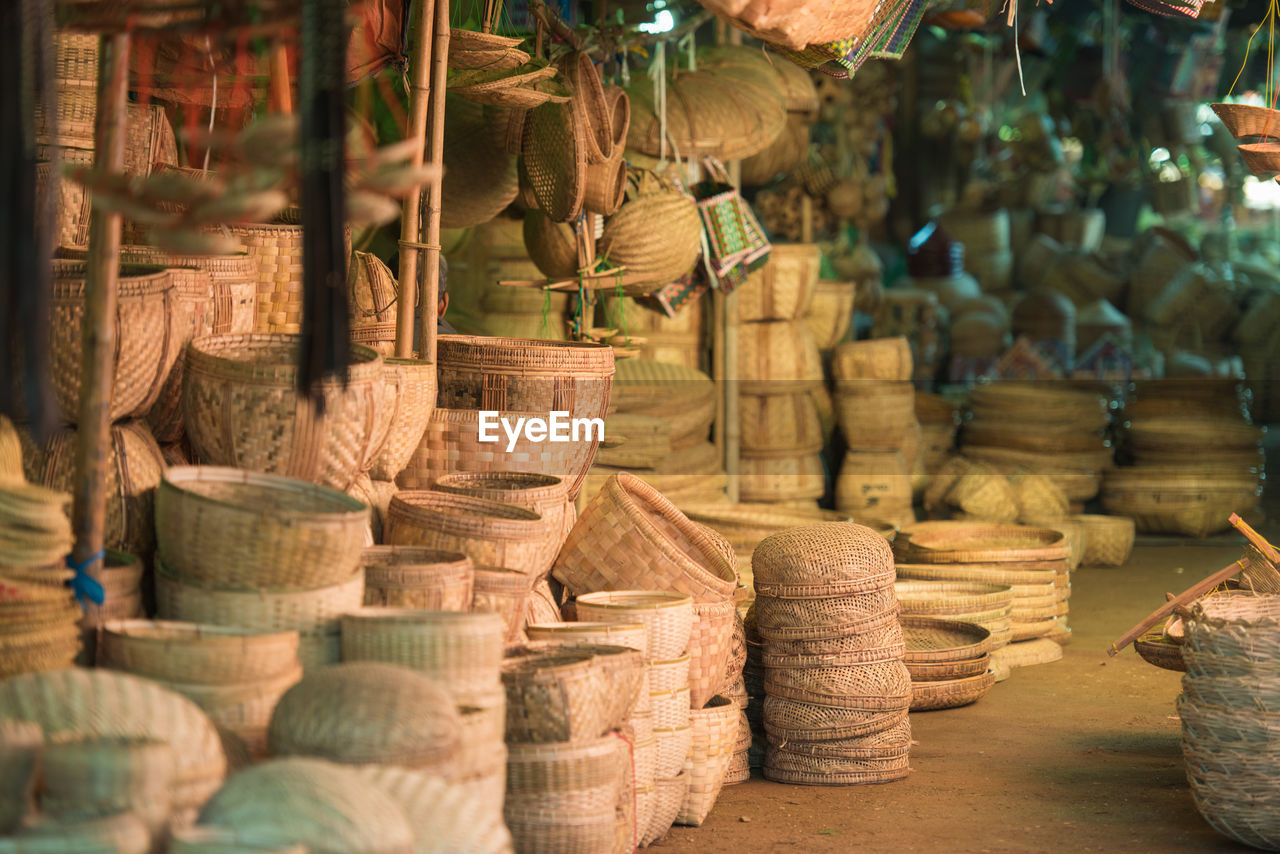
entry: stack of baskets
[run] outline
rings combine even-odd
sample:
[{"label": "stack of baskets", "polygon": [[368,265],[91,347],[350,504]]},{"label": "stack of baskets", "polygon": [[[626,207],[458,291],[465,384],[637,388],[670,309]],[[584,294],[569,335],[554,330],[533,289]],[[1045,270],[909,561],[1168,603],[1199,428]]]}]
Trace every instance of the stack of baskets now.
[{"label": "stack of baskets", "polygon": [[1014,259],[1011,244],[1011,224],[1008,210],[1000,209],[989,213],[955,210],[942,217],[941,222],[949,237],[964,245],[964,266],[978,280],[984,293],[1007,296],[1013,288]]},{"label": "stack of baskets", "polygon": [[960,707],[979,700],[994,683],[996,674],[991,672],[990,631],[974,623],[905,615],[901,620],[906,646],[904,660],[912,678],[912,712]]},{"label": "stack of baskets", "polygon": [[1134,520],[1128,517],[1091,514],[1082,514],[1070,517],[1080,524],[1084,544],[1081,562],[1083,566],[1119,567],[1126,563],[1132,551],[1136,530]]},{"label": "stack of baskets", "polygon": [[836,508],[860,518],[901,526],[916,521],[912,506],[913,476],[924,471],[924,443],[915,412],[915,391],[911,381],[914,362],[907,338],[898,337],[849,342],[835,349],[832,358],[832,373],[835,380],[835,402],[838,419],[849,448],[836,483]]},{"label": "stack of baskets", "polygon": [[755,626],[763,640],[764,724],[768,739],[764,776],[774,781],[816,785],[841,785],[888,782],[907,776],[910,732],[907,714],[912,694],[910,674],[903,662],[904,642],[899,622],[892,551],[884,538],[869,528],[850,523],[833,523],[792,529],[766,538],[752,555],[756,589]]},{"label": "stack of baskets", "polygon": [[156,564],[157,605],[160,618],[213,625],[234,626],[262,633],[296,630],[301,638],[297,655],[305,670],[340,660],[340,616],[362,606],[365,577],[360,563],[370,516],[367,506],[334,489],[277,476],[217,467],[170,467],[156,494],[157,559]]},{"label": "stack of baskets", "polygon": [[1280,768],[1276,734],[1280,727],[1277,655],[1280,650],[1280,596],[1231,594],[1206,598],[1193,605],[1182,653],[1186,668],[1177,710],[1182,722],[1184,759],[1193,798],[1202,816],[1220,833],[1253,847],[1272,850],[1280,846],[1280,796],[1273,782]]},{"label": "stack of baskets", "polygon": [[927,522],[908,529],[894,542],[899,574],[903,579],[899,593],[905,613],[978,623],[991,630],[993,659],[1016,666],[1061,658],[1061,649],[1052,639],[1065,641],[1069,633],[1059,621],[1067,616],[1070,587],[1068,561],[1069,547],[1062,532],[1047,528],[962,522]]},{"label": "stack of baskets", "polygon": [[0,679],[23,673],[62,669],[70,666],[75,660],[81,645],[79,622],[81,614],[73,595],[65,583],[69,574],[49,570],[11,569],[0,566]]},{"label": "stack of baskets", "polygon": [[471,789],[501,815],[505,773],[506,698],[500,677],[505,629],[499,616],[402,607],[363,607],[342,617],[342,657],[345,662],[381,662],[411,668],[436,680],[450,695],[461,725],[462,738],[453,762],[443,770],[443,776],[454,784]]},{"label": "stack of baskets", "polygon": [[238,628],[179,622],[136,620],[118,620],[105,623],[99,640],[98,659],[101,665],[146,677],[191,700],[205,712],[221,733],[229,758],[242,764],[263,759],[266,754],[266,734],[271,715],[279,698],[303,676],[298,656],[299,636],[297,631],[264,632]]},{"label": "stack of baskets", "polygon": [[636,755],[634,748],[615,731],[631,721],[642,693],[644,677],[643,653],[629,647],[573,643],[510,647],[501,672],[507,700],[506,739],[508,754],[505,817],[518,851],[580,851],[586,854],[610,854],[624,840],[629,845],[640,836],[638,808],[643,797],[637,786],[647,775],[660,748]]},{"label": "stack of baskets", "polygon": [[931,476],[937,473],[954,447],[957,431],[960,421],[958,409],[952,402],[937,394],[917,392],[915,399],[915,414],[921,430],[923,468],[926,475]]},{"label": "stack of baskets", "polygon": [[1106,434],[1110,421],[1108,401],[1102,394],[1062,387],[1053,383],[1003,381],[975,388],[970,399],[971,417],[962,431],[961,446],[966,457],[989,464],[1004,474],[1022,470],[1047,475],[1067,496],[1075,513],[1082,512],[1083,503],[1096,496],[1102,473],[1112,465],[1112,454]]},{"label": "stack of baskets", "polygon": [[815,244],[775,244],[764,268],[752,274],[736,292],[739,327],[739,351],[741,471],[738,490],[742,501],[757,503],[810,503],[820,498],[826,490],[820,453],[824,443],[819,413],[810,392],[821,375],[816,343],[805,317],[818,285],[821,254]]}]

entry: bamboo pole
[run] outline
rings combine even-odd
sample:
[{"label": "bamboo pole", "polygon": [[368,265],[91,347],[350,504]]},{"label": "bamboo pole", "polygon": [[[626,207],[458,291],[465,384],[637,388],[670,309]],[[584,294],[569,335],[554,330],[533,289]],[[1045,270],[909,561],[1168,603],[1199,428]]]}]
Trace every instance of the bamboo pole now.
[{"label": "bamboo pole", "polygon": [[272,50],[270,61],[271,73],[269,83],[271,98],[277,111],[284,115],[293,115],[293,102],[287,52],[285,44],[277,44]]},{"label": "bamboo pole", "polygon": [[[739,348],[738,295],[736,291],[725,295],[721,289],[715,292],[721,307],[717,313],[717,347],[722,351],[720,380],[722,392],[719,397],[717,434],[723,437],[723,459],[728,484],[727,493],[731,502],[740,501],[740,482],[741,426],[739,380],[738,374]],[[726,28],[717,32],[718,41],[738,45],[742,43],[740,30]],[[740,187],[741,163],[739,159],[727,164],[731,184],[736,188]]]},{"label": "bamboo pole", "polygon": [[[403,201],[399,250],[397,317],[395,356],[404,358],[412,355],[418,293],[419,258],[421,249],[421,189],[415,187]],[[437,0],[418,0],[416,19],[411,26],[411,32],[417,34],[411,57],[410,112],[405,137],[419,140],[411,162],[420,167],[424,161],[423,148],[427,129],[429,102],[429,76],[432,57],[430,31]]]},{"label": "bamboo pole", "polygon": [[1178,608],[1189,604],[1245,569],[1249,566],[1249,561],[1242,558],[1207,577],[1175,597],[1169,597],[1164,605],[1154,611],[1115,641],[1107,651],[1109,656],[1115,656],[1129,644],[1140,637],[1162,619],[1166,618]]},{"label": "bamboo pole", "polygon": [[[438,176],[429,184],[425,246],[425,280],[420,302],[421,327],[420,336],[420,357],[435,363],[436,357],[440,245],[440,225],[442,201],[442,183]],[[430,83],[430,122],[429,161],[439,176],[443,170],[444,123],[446,103],[447,60],[450,37],[449,0],[435,0],[435,10],[433,34],[433,52]]]},{"label": "bamboo pole", "polygon": [[[115,326],[122,217],[117,213],[107,213],[96,207],[91,211],[82,338],[82,357],[75,460],[77,476],[72,513],[75,536],[72,559],[96,580],[101,572],[107,498],[107,473],[111,440],[110,412],[114,377],[113,368],[117,331]],[[123,172],[127,129],[127,101],[130,40],[125,33],[100,38],[95,169],[116,174]],[[100,608],[94,603],[87,604],[85,625],[94,628],[100,621]]]}]

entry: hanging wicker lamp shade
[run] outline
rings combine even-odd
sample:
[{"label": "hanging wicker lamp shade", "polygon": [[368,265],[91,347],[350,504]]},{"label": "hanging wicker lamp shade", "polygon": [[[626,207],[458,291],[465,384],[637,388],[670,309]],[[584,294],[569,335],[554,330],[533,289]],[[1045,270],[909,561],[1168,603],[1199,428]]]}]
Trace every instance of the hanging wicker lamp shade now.
[{"label": "hanging wicker lamp shade", "polygon": [[[669,140],[667,151],[669,156],[678,151],[681,156],[711,156],[725,161],[746,158],[768,147],[782,131],[786,121],[783,112],[772,99],[758,100],[749,89],[710,71],[676,72],[667,84],[667,129]],[[633,84],[627,91],[631,99],[632,119],[627,140],[628,149],[653,156],[661,155],[660,121],[655,109],[653,87],[647,79]]]}]

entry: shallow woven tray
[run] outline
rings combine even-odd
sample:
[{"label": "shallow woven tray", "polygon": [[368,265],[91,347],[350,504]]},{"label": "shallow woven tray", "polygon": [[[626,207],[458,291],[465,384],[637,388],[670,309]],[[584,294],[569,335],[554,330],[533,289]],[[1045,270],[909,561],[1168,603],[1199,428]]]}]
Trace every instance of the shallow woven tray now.
[{"label": "shallow woven tray", "polygon": [[1158,629],[1147,633],[1134,642],[1134,650],[1147,662],[1161,668],[1178,672],[1186,672],[1187,666],[1183,659],[1182,652],[1182,646],[1165,637],[1162,631]]},{"label": "shallow woven tray", "polygon": [[1034,560],[1054,560],[1066,558],[1070,552],[1062,533],[1051,529],[960,521],[956,522],[932,522],[909,526],[895,541],[895,552],[900,559],[920,563],[995,563]]},{"label": "shallow woven tray", "polygon": [[975,702],[987,693],[995,683],[995,673],[988,671],[979,675],[959,679],[930,682],[913,683],[912,712],[960,707]]},{"label": "shallow woven tray", "polygon": [[895,589],[903,613],[918,616],[946,616],[959,614],[1008,610],[1012,608],[1014,596],[1012,586],[965,582],[900,581],[895,583]]},{"label": "shallow woven tray", "polygon": [[915,616],[902,616],[900,620],[906,642],[906,651],[902,659],[910,666],[916,664],[924,665],[967,660],[980,657],[990,651],[991,645],[991,634],[988,629],[972,623]]},{"label": "shallow woven tray", "polygon": [[1061,659],[1063,655],[1061,645],[1047,638],[1040,638],[1010,644],[992,653],[993,661],[998,660],[1001,665],[1014,668],[1050,663]]},{"label": "shallow woven tray", "polygon": [[977,658],[945,662],[907,664],[913,683],[942,681],[960,679],[981,675],[989,669],[991,655],[985,654]]}]

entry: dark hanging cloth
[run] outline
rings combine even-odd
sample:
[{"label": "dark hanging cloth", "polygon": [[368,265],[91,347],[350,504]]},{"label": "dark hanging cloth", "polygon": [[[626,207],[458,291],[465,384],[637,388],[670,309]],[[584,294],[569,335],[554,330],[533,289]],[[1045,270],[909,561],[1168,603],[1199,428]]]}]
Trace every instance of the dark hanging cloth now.
[{"label": "dark hanging cloth", "polygon": [[56,90],[54,60],[53,0],[10,0],[0,3],[0,80],[7,81],[0,89],[0,141],[0,413],[16,417],[26,416],[36,434],[42,436],[52,427],[55,409],[49,382],[49,324],[52,244],[55,228],[58,171],[56,162],[49,170],[48,180],[37,197],[36,109],[41,109],[47,134],[56,134]]},{"label": "dark hanging cloth", "polygon": [[346,289],[346,256],[344,230],[345,200],[343,183],[345,160],[345,60],[348,35],[345,0],[310,0],[302,4],[300,91],[301,133],[300,145],[301,175],[300,197],[303,227],[303,289],[302,356],[298,377],[301,391],[309,393],[314,382],[330,374],[346,378],[350,354]]}]

